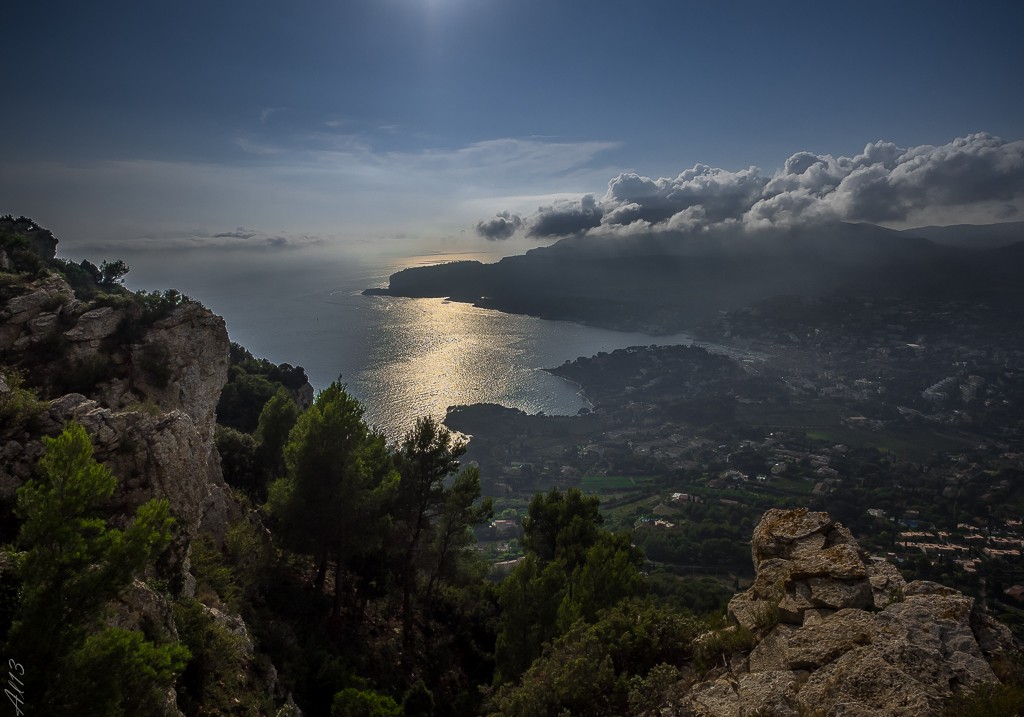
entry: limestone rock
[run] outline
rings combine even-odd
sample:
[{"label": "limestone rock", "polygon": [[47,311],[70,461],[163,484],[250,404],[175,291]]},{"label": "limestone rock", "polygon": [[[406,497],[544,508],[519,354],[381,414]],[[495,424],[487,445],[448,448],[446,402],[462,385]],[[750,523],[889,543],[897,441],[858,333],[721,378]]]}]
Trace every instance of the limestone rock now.
[{"label": "limestone rock", "polygon": [[877,609],[882,609],[891,603],[903,598],[906,585],[905,581],[895,566],[885,560],[873,560],[868,563],[868,571],[872,592],[873,605]]},{"label": "limestone rock", "polygon": [[52,311],[64,304],[74,300],[73,291],[64,280],[56,276],[49,276],[31,283],[27,292],[19,296],[9,299],[0,314],[0,321],[13,325],[24,325],[44,311]]},{"label": "limestone rock", "polygon": [[741,708],[741,699],[732,681],[724,677],[717,680],[698,684],[691,690],[684,703],[684,710],[675,714],[690,715],[697,717],[742,717]]},{"label": "limestone rock", "polygon": [[768,511],[755,529],[752,538],[752,555],[755,566],[770,558],[791,559],[803,549],[808,553],[825,546],[824,532],[833,524],[826,513],[803,510],[790,511],[774,509]]},{"label": "limestone rock", "polygon": [[190,416],[180,411],[152,414],[142,411],[114,411],[78,394],[68,394],[50,404],[48,433],[56,433],[65,422],[74,419],[85,427],[94,444],[96,458],[106,464],[119,479],[116,494],[117,511],[129,515],[139,505],[152,498],[166,498],[180,530],[190,536],[195,534],[214,501],[222,510],[227,502],[223,497],[216,502],[212,495],[225,489],[218,464],[214,459],[203,433]]},{"label": "limestone rock", "polygon": [[113,605],[107,621],[111,626],[126,629],[155,631],[161,640],[178,640],[179,636],[168,598],[159,593],[143,580],[135,579]]},{"label": "limestone rock", "polygon": [[306,411],[311,407],[315,398],[315,391],[312,385],[307,380],[302,386],[290,392],[292,397],[295,401],[300,411]]},{"label": "limestone rock", "polygon": [[739,625],[760,638],[745,660],[736,655],[728,664],[672,701],[661,714],[694,715],[813,715],[900,716],[938,715],[954,693],[998,681],[986,657],[1009,653],[1015,646],[1007,628],[977,610],[971,597],[930,581],[905,582],[893,565],[877,559],[865,561],[853,536],[823,513],[771,510],[755,529],[752,549],[757,575],[750,589],[733,597],[728,612]]},{"label": "limestone rock", "polygon": [[801,687],[800,673],[786,670],[744,674],[739,676],[737,692],[740,699],[743,715],[771,715],[775,717],[800,717],[801,713],[797,694]]},{"label": "limestone rock", "polygon": [[123,312],[115,311],[113,307],[106,306],[87,311],[80,316],[73,327],[64,332],[64,337],[70,342],[88,342],[97,341],[113,334],[123,316]]},{"label": "limestone rock", "polygon": [[[266,531],[255,512],[244,512],[223,480],[214,438],[216,405],[227,379],[229,344],[224,320],[192,300],[141,304],[126,297],[115,306],[88,305],[75,299],[72,288],[56,273],[43,278],[11,285],[0,303],[0,352],[5,362],[31,375],[30,384],[43,387],[40,395],[52,397],[39,417],[18,425],[0,425],[0,500],[11,502],[17,489],[30,477],[43,451],[43,437],[57,435],[70,419],[84,426],[94,446],[94,456],[119,479],[114,494],[101,508],[111,526],[124,528],[139,505],[153,498],[166,499],[174,520],[172,544],[145,579],[137,579],[111,607],[109,618],[112,625],[155,633],[170,641],[178,637],[169,595],[153,588],[165,584],[178,596],[196,599],[196,582],[189,559],[192,542],[201,531],[210,535],[215,543],[223,543],[230,526],[244,518],[265,535]],[[256,658],[253,641],[245,621],[216,605],[201,605],[205,615],[238,643],[236,671],[243,676],[245,694],[266,694],[267,704],[286,701],[273,667]],[[56,239],[30,222],[18,221],[17,233],[33,232],[32,245],[42,256],[53,258]],[[308,407],[313,395],[308,382],[297,390],[299,401]],[[168,694],[166,714],[180,717],[173,689]],[[0,373],[0,400],[13,389]],[[166,310],[170,312],[155,321],[152,314]],[[84,393],[64,393],[70,386]],[[4,254],[2,267],[11,265]]]},{"label": "limestone rock", "polygon": [[196,302],[187,302],[177,307],[168,317],[156,322],[146,333],[142,341],[131,351],[131,385],[165,410],[178,409],[189,415],[203,436],[212,446],[216,407],[223,387],[227,380],[229,342],[224,320]]}]

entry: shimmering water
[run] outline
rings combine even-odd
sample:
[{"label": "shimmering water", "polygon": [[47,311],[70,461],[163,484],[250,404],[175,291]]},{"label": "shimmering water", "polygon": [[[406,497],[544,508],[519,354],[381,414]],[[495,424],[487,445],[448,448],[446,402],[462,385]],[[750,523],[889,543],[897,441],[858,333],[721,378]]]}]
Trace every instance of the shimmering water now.
[{"label": "shimmering water", "polygon": [[531,413],[574,414],[587,404],[577,386],[541,370],[577,358],[632,345],[690,343],[686,335],[654,337],[506,314],[441,299],[410,299],[361,295],[363,288],[386,285],[389,274],[424,259],[383,259],[362,261],[351,258],[267,264],[233,257],[226,263],[183,257],[168,265],[134,259],[132,282],[135,289],[173,286],[198,299],[225,317],[231,338],[249,348],[255,355],[304,367],[318,391],[340,376],[365,406],[368,420],[396,438],[421,415],[444,416],[447,406],[491,401]]},{"label": "shimmering water", "polygon": [[[355,374],[352,386],[356,394],[365,397],[370,418],[380,425],[410,425],[417,415],[443,415],[447,406],[483,402],[499,403],[531,413],[572,414],[588,404],[580,394],[578,386],[541,370],[575,358],[631,345],[648,344],[655,340],[646,335],[600,330],[564,322],[553,322],[522,316],[513,316],[441,299],[402,299],[374,296],[368,313],[374,329],[365,347],[370,361]],[[658,343],[679,343],[689,340],[684,336],[657,338]]]}]

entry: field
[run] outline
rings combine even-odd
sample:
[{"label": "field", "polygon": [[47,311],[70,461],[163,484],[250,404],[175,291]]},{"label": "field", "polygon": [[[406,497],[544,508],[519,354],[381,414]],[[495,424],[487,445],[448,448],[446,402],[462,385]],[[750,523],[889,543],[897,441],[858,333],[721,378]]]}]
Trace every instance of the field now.
[{"label": "field", "polygon": [[581,480],[581,489],[587,493],[605,493],[638,490],[647,490],[653,486],[656,477],[650,476],[616,476],[597,475],[593,476],[584,476]]}]

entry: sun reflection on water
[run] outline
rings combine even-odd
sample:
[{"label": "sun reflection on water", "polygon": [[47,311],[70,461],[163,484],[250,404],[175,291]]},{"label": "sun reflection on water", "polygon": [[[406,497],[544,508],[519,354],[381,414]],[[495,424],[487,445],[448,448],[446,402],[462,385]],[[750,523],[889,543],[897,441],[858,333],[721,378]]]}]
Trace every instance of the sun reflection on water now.
[{"label": "sun reflection on water", "polygon": [[371,340],[370,355],[387,358],[377,365],[369,366],[355,378],[359,392],[372,395],[366,416],[371,422],[395,430],[408,428],[418,415],[443,417],[448,406],[482,402],[499,402],[533,413],[540,411],[570,413],[585,405],[575,386],[529,366],[522,346],[529,317],[511,317],[467,304],[437,299],[398,299],[389,297],[380,300],[378,330]]}]

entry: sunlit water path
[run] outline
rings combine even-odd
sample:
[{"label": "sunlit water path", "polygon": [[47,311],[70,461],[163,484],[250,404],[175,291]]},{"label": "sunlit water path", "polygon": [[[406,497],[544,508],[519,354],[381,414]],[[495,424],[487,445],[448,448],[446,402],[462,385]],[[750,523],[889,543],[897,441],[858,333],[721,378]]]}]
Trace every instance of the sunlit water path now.
[{"label": "sunlit water path", "polygon": [[361,295],[363,288],[386,285],[389,274],[425,259],[341,260],[268,264],[235,260],[229,265],[184,256],[171,267],[136,259],[131,277],[133,288],[177,287],[225,317],[231,338],[249,348],[255,355],[303,366],[318,391],[340,376],[366,407],[367,418],[395,439],[421,415],[444,416],[447,406],[483,402],[497,403],[532,413],[574,414],[587,404],[576,385],[541,370],[576,358],[633,345],[690,343],[688,335],[655,337],[507,314],[440,299],[410,299]]}]

